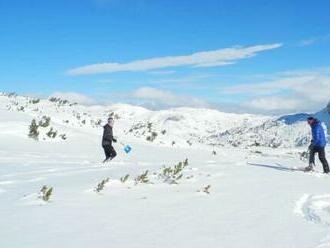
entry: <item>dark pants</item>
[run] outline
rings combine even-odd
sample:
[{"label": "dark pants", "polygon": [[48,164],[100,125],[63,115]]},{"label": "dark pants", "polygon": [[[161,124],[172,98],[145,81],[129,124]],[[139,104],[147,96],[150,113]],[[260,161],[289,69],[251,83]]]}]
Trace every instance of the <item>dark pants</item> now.
[{"label": "dark pants", "polygon": [[104,153],[105,151],[106,160],[110,159],[114,159],[112,158],[116,157],[117,154],[112,145],[103,145]]},{"label": "dark pants", "polygon": [[310,150],[310,154],[309,163],[311,164],[315,164],[315,154],[318,153],[319,160],[320,160],[323,166],[324,172],[325,173],[329,173],[329,168],[328,163],[325,156],[325,149],[324,147],[316,146]]}]

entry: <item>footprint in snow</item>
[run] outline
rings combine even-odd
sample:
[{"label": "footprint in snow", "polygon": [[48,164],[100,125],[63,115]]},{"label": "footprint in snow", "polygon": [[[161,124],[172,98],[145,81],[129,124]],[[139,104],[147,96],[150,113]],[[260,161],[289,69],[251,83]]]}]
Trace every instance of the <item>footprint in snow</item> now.
[{"label": "footprint in snow", "polygon": [[330,196],[329,194],[323,195],[311,195],[305,194],[296,202],[296,206],[294,210],[295,213],[301,216],[308,221],[319,224],[324,224],[322,225],[330,226]]}]

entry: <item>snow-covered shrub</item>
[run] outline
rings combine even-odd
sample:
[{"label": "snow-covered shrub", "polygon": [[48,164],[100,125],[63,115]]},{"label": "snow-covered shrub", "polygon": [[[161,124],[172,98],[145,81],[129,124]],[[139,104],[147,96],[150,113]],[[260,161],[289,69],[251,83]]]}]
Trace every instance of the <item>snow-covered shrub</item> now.
[{"label": "snow-covered shrub", "polygon": [[249,152],[257,154],[262,154],[262,152],[258,150],[253,150]]},{"label": "snow-covered shrub", "polygon": [[54,97],[49,98],[49,101],[52,102],[57,102],[58,100],[58,98]]},{"label": "snow-covered shrub", "polygon": [[22,111],[23,112],[25,108],[23,107],[25,106],[21,106],[17,108],[18,113],[20,111]]},{"label": "snow-covered shrub", "polygon": [[158,135],[156,132],[150,132],[152,133],[148,136],[147,136],[146,140],[152,142],[155,140]]},{"label": "snow-covered shrub", "polygon": [[58,131],[51,127],[47,130],[46,128],[49,127],[50,123],[50,117],[44,116],[43,115],[42,119],[37,122],[35,119],[32,120],[30,125],[29,128],[29,132],[28,136],[36,140],[47,140],[48,138],[53,139],[57,138],[57,137],[63,140],[66,140],[67,138],[66,134],[59,134]]},{"label": "snow-covered shrub", "polygon": [[53,191],[53,187],[49,187],[45,185],[41,188],[40,192],[40,196],[38,197],[42,199],[42,200],[47,202],[47,200],[48,202],[51,196]]},{"label": "snow-covered shrub", "polygon": [[[147,141],[152,142],[158,137],[158,134],[154,128],[153,129],[154,124],[152,122],[146,121],[148,122],[140,122],[136,124],[132,125],[128,132],[128,133],[132,133],[134,136],[139,137],[144,137]],[[164,135],[166,132],[166,130],[164,130],[160,132]]]},{"label": "snow-covered shrub", "polygon": [[211,185],[206,185],[208,186],[203,187],[199,190],[197,191],[199,192],[203,192],[207,194],[210,194],[210,191],[209,191],[211,187]]},{"label": "snow-covered shrub", "polygon": [[184,119],[184,116],[182,115],[177,115],[175,116],[171,116],[166,119],[165,122],[171,121],[178,122]]},{"label": "snow-covered shrub", "polygon": [[172,167],[163,167],[161,173],[159,173],[159,178],[163,179],[164,182],[172,184],[178,184],[178,180],[179,180],[183,177],[183,173],[182,173],[185,167],[187,167],[189,163],[188,164],[188,159],[184,160],[186,161],[180,162],[176,165]]},{"label": "snow-covered shrub", "polygon": [[40,99],[32,99],[28,102],[32,104],[36,104],[40,102]]},{"label": "snow-covered shrub", "polygon": [[111,112],[109,115],[109,117],[116,119],[120,119],[119,115],[114,113],[115,112]]},{"label": "snow-covered shrub", "polygon": [[30,126],[29,127],[29,132],[28,136],[31,138],[36,139],[34,140],[38,140],[39,136],[38,126],[35,119],[34,118],[31,122]]},{"label": "snow-covered shrub", "polygon": [[8,93],[7,95],[9,98],[13,97],[17,97],[17,93],[13,92]]},{"label": "snow-covered shrub", "polygon": [[187,140],[186,143],[190,146],[192,146],[192,142],[189,140]]},{"label": "snow-covered shrub", "polygon": [[43,127],[44,128],[48,127],[50,124],[50,122],[51,118],[46,116],[43,116],[41,120],[39,122],[39,126]]},{"label": "snow-covered shrub", "polygon": [[95,124],[97,125],[95,126],[100,126],[102,122],[102,120],[100,119],[98,119]]},{"label": "snow-covered shrub", "polygon": [[120,180],[123,184],[124,183],[128,180],[129,176],[129,174],[125,175],[125,176],[120,178]]},{"label": "snow-covered shrub", "polygon": [[135,183],[136,185],[140,183],[149,183],[149,180],[148,175],[149,171],[147,169],[145,172],[140,175],[138,175],[135,179]]},{"label": "snow-covered shrub", "polygon": [[69,104],[69,102],[70,101],[59,98],[55,97],[50,97],[49,100],[51,102],[59,104],[57,105],[59,106]]},{"label": "snow-covered shrub", "polygon": [[95,187],[95,192],[99,193],[100,192],[104,189],[106,184],[108,183],[110,179],[109,178],[105,178],[107,179],[104,179],[99,183],[98,184],[96,188]]},{"label": "snow-covered shrub", "polygon": [[54,131],[53,127],[49,128],[51,129],[45,134],[50,138],[56,138],[57,134],[57,131]]}]

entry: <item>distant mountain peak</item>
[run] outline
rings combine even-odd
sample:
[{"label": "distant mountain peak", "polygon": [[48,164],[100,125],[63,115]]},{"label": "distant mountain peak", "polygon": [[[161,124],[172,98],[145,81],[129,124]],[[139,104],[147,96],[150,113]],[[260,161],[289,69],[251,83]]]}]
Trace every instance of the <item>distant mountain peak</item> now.
[{"label": "distant mountain peak", "polygon": [[330,114],[330,99],[325,110],[327,114]]}]

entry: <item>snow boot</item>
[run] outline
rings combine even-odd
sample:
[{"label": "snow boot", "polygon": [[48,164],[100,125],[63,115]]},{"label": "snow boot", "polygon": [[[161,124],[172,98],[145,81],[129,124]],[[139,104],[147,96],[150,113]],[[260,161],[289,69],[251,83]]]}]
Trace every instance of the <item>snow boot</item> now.
[{"label": "snow boot", "polygon": [[104,158],[103,163],[109,162],[111,159],[111,157],[105,159]]},{"label": "snow boot", "polygon": [[308,164],[310,165],[304,168],[304,172],[309,172],[314,170],[314,164]]}]

